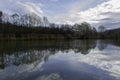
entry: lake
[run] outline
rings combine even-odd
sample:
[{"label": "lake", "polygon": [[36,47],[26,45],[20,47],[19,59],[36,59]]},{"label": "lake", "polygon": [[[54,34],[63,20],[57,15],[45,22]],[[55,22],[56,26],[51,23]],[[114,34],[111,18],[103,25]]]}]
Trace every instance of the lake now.
[{"label": "lake", "polygon": [[120,42],[118,41],[104,40],[76,40],[62,41],[60,40],[56,41],[53,40],[49,41],[1,41],[0,44],[0,80],[120,80]]}]

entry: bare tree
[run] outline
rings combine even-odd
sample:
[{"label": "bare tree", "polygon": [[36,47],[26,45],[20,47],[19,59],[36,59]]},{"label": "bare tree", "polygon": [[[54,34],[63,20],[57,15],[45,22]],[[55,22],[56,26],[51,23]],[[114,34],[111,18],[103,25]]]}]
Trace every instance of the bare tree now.
[{"label": "bare tree", "polygon": [[101,25],[101,27],[100,25],[98,29],[99,31],[100,32],[105,32],[106,30],[106,28],[105,27]]},{"label": "bare tree", "polygon": [[2,11],[0,11],[0,24],[2,21],[2,15],[3,15]]},{"label": "bare tree", "polygon": [[13,21],[13,23],[17,25],[18,23],[19,15],[18,14],[14,14],[12,15]]}]

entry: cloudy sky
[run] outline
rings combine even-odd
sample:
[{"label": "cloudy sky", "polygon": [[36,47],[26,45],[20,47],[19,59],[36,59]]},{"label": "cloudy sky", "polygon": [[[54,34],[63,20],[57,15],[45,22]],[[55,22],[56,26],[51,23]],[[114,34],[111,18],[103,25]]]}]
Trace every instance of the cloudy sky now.
[{"label": "cloudy sky", "polygon": [[88,22],[93,25],[95,26],[102,25],[106,26],[108,28],[113,28],[120,27],[120,1],[118,0],[0,0],[0,10],[1,10],[10,14],[16,13],[23,14],[34,12],[36,14],[40,16],[47,16],[50,22],[52,22],[60,24],[66,23],[71,24],[84,22]]}]

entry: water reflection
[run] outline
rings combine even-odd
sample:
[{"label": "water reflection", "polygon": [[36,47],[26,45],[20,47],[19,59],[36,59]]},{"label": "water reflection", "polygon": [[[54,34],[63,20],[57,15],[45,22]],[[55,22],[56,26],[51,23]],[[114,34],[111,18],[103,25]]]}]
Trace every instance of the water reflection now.
[{"label": "water reflection", "polygon": [[8,79],[15,80],[28,80],[26,79],[33,80],[80,80],[78,79],[86,80],[90,79],[95,80],[119,80],[120,72],[118,69],[120,69],[120,57],[118,57],[120,49],[116,42],[111,41],[99,40],[75,40],[73,41],[12,41],[0,42],[0,80],[10,80]]},{"label": "water reflection", "polygon": [[98,49],[102,51],[103,50],[107,47],[107,43],[108,44],[106,40],[98,40]]},{"label": "water reflection", "polygon": [[46,61],[50,55],[56,54],[58,51],[67,52],[67,53],[71,50],[75,51],[75,53],[77,53],[81,52],[83,54],[88,54],[90,50],[96,47],[96,41],[91,40],[87,41],[79,41],[75,40],[77,41],[52,41],[48,42],[50,41],[33,42],[29,41],[31,42],[26,41],[28,42],[1,42],[0,45],[0,68],[4,69],[7,66],[12,65],[10,64],[14,65],[19,66],[17,65],[24,64],[29,64],[41,59],[44,57],[45,62]]}]

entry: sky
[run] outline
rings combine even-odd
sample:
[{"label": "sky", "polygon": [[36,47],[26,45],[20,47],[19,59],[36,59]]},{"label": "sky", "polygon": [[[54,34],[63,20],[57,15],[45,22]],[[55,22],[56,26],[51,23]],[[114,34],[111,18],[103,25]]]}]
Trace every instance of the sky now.
[{"label": "sky", "polygon": [[72,24],[86,22],[90,23],[91,25],[96,27],[97,26],[101,25],[105,26],[110,29],[113,28],[119,28],[120,22],[120,1],[118,0],[0,0],[0,10],[9,14],[17,13],[20,14],[34,13],[41,17],[44,16],[48,17],[48,19],[51,23],[64,24]]}]

